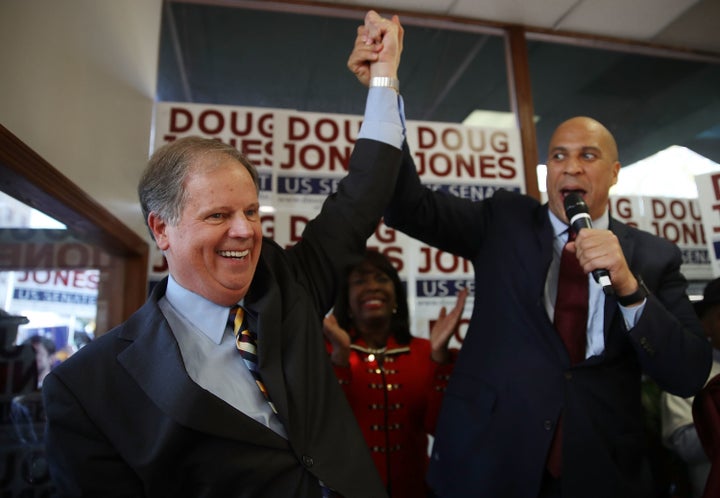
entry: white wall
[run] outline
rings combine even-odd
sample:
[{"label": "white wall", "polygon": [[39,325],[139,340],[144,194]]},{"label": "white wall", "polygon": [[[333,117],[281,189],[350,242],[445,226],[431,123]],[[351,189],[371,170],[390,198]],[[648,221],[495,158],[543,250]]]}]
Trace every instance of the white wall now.
[{"label": "white wall", "polygon": [[153,103],[155,93],[162,0],[0,0],[0,123],[13,133],[126,224],[145,238],[146,233],[137,202],[136,184],[148,156]]}]

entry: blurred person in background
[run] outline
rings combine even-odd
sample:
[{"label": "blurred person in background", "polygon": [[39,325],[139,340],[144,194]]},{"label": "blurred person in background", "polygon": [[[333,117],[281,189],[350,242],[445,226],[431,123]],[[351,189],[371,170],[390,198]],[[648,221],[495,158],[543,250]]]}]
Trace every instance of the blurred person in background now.
[{"label": "blurred person in background", "polygon": [[35,353],[37,372],[37,388],[41,389],[45,378],[50,372],[55,364],[55,357],[57,350],[55,343],[52,339],[39,335],[33,335],[24,341],[24,344],[28,344],[32,346]]},{"label": "blurred person in background", "polygon": [[[692,498],[698,498],[702,496],[710,469],[710,462],[702,446],[693,422],[692,405],[695,397],[685,398],[662,392],[661,397],[661,409],[662,441],[665,446],[677,454],[687,465],[688,476],[692,489]],[[720,278],[713,280],[707,284],[703,292],[703,298],[694,303],[695,310],[702,323],[703,329],[713,348],[713,363],[708,380],[720,373]]]}]

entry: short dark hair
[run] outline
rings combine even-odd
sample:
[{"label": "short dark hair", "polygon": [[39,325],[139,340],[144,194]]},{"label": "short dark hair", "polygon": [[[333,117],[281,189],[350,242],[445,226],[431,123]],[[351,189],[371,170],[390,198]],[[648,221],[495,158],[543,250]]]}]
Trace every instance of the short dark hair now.
[{"label": "short dark hair", "polygon": [[391,332],[396,341],[400,344],[408,344],[412,337],[409,324],[409,313],[406,292],[398,273],[390,260],[381,253],[375,250],[366,250],[362,260],[348,266],[343,279],[341,279],[333,313],[340,326],[351,334],[354,328],[349,308],[349,274],[363,264],[368,263],[388,276],[393,283],[396,299],[397,311],[391,316]]}]

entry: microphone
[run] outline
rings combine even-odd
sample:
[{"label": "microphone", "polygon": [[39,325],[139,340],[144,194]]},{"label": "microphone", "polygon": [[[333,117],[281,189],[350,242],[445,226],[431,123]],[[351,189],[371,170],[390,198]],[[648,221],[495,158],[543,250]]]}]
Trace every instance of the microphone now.
[{"label": "microphone", "polygon": [[[592,228],[592,222],[587,205],[580,194],[576,192],[571,192],[565,197],[564,202],[565,212],[568,219],[573,230],[577,233],[583,228]],[[602,285],[604,293],[608,295],[613,292],[609,272],[605,269],[594,269],[592,274],[596,282]]]}]

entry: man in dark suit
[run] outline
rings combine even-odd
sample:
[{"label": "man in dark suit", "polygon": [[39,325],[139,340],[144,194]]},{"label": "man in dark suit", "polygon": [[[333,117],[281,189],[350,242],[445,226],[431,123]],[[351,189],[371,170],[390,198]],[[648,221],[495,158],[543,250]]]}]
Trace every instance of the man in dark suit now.
[{"label": "man in dark suit", "polygon": [[[644,442],[643,419],[640,394],[641,377],[644,372],[667,391],[687,397],[701,388],[710,368],[711,352],[686,293],[687,282],[680,271],[681,255],[677,247],[666,240],[628,226],[608,215],[609,188],[616,182],[620,167],[614,137],[601,123],[586,117],[575,117],[559,125],[551,140],[547,165],[547,205],[523,195],[502,191],[485,200],[474,202],[429,190],[421,185],[407,147],[393,200],[386,213],[385,223],[442,250],[462,256],[473,263],[476,277],[474,311],[456,366],[446,392],[432,452],[428,481],[439,497],[475,496],[513,498],[557,497],[640,498],[649,496],[652,488]],[[578,332],[586,344],[578,360],[573,362],[553,323],[561,253],[569,235],[563,199],[572,191],[579,193],[588,205],[594,228],[581,229],[569,247],[587,275],[589,315]],[[607,269],[614,291],[607,296],[589,273],[597,269]],[[548,464],[554,437],[560,454],[554,466]]]},{"label": "man in dark suit", "polygon": [[[422,186],[407,145],[403,150],[403,163],[392,201],[385,214],[386,224],[424,242],[472,261],[475,272],[475,297],[473,315],[445,395],[435,436],[427,481],[439,497],[528,498],[545,497],[584,498],[645,498],[653,492],[646,449],[640,391],[643,372],[655,380],[662,389],[686,397],[701,389],[710,367],[712,353],[686,294],[687,283],[680,271],[681,253],[671,242],[628,226],[608,215],[609,188],[616,183],[620,167],[615,139],[603,125],[588,117],[575,117],[559,125],[551,140],[547,165],[547,205],[525,196],[501,190],[487,200],[470,201]],[[581,264],[583,286],[588,295],[581,303],[587,314],[570,335],[583,342],[572,358],[554,323],[561,256],[569,235],[564,200],[571,193],[578,193],[588,206],[593,228],[582,228],[566,250]],[[347,66],[367,85],[368,49],[357,42]],[[590,274],[600,268],[608,271],[612,289],[607,295]]]},{"label": "man in dark suit", "polygon": [[[396,106],[397,73],[403,32],[398,24],[369,12],[376,49],[376,63],[368,70],[377,83],[369,92],[365,120],[350,161],[349,172],[304,231],[302,241],[286,250],[262,236],[258,198],[258,176],[253,166],[234,148],[209,139],[185,138],[167,145],[155,152],[137,188],[147,225],[167,260],[170,276],[156,286],[146,304],[123,324],[92,342],[52,372],[45,380],[44,393],[48,421],[47,449],[51,473],[61,496],[313,497],[334,496],[377,498],[386,494],[352,413],[334,375],[324,348],[321,319],[333,304],[340,273],[352,259],[361,256],[391,194],[401,159],[402,128],[399,114],[382,124],[372,117],[374,108]],[[230,308],[240,304],[247,324],[257,337],[260,380],[273,403],[269,404],[239,354],[228,320]]]}]

